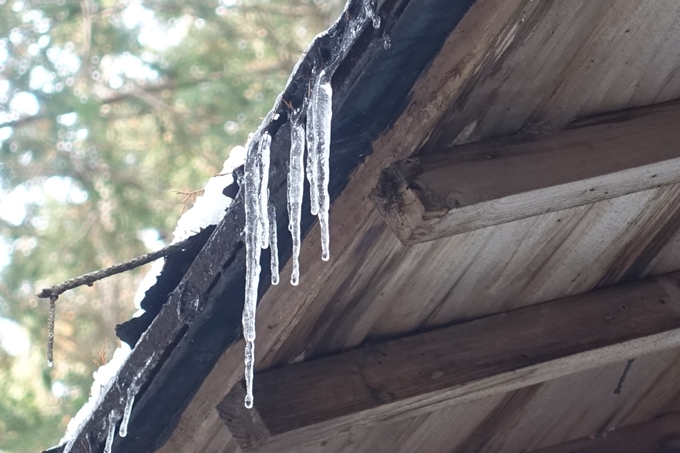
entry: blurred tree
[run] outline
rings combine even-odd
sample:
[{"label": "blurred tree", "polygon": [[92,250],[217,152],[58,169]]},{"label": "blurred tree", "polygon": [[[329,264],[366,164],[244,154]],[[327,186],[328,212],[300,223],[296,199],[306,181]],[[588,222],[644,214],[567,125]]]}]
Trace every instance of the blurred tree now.
[{"label": "blurred tree", "polygon": [[56,443],[63,434],[67,422],[88,397],[92,373],[117,347],[113,327],[134,313],[133,296],[145,269],[120,276],[62,295],[57,306],[55,369],[45,369],[45,353],[47,304],[32,295],[42,287],[134,257],[169,242],[174,225],[184,206],[173,190],[188,191],[200,189],[209,177],[219,172],[230,148],[243,142],[268,111],[307,42],[336,18],[344,3],[340,0],[144,0],[0,0],[0,346],[0,452],[36,451]]}]

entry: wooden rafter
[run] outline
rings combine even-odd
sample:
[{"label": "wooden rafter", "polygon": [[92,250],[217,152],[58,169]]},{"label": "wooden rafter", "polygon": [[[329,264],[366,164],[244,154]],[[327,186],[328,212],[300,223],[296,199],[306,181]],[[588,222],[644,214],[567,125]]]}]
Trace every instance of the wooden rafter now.
[{"label": "wooden rafter", "polygon": [[238,383],[216,409],[243,451],[301,445],[385,421],[408,417],[495,394],[507,392],[581,371],[629,359],[644,354],[680,346],[680,273],[674,273],[512,311],[396,340],[370,345],[352,351],[257,374],[255,381],[255,406],[253,410],[243,408],[243,385]]},{"label": "wooden rafter", "polygon": [[418,243],[545,213],[587,204],[661,186],[680,182],[680,103],[676,102],[659,106],[630,110],[606,116],[542,140],[513,139],[489,142],[454,148],[446,152],[413,157],[395,163],[384,171],[373,195],[387,222],[404,244]]}]

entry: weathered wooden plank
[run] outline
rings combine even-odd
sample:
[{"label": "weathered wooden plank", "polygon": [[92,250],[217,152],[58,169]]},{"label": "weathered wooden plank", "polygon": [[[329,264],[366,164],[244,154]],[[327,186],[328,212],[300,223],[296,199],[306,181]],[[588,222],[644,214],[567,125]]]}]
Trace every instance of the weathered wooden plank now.
[{"label": "weathered wooden plank", "polygon": [[680,130],[676,127],[680,119],[680,103],[670,103],[662,107],[646,108],[617,114],[610,122],[601,120],[585,127],[571,129],[546,139],[535,141],[504,140],[455,148],[444,153],[413,157],[394,163],[383,172],[373,197],[387,222],[404,244],[418,243],[549,212],[570,208],[674,183],[680,182]]},{"label": "weathered wooden plank", "polygon": [[582,439],[534,451],[534,453],[650,453],[654,452],[661,453],[674,453],[680,451],[680,412],[674,412],[647,422],[621,428]]},{"label": "weathered wooden plank", "polygon": [[219,407],[220,412],[232,414],[222,418],[243,450],[267,451],[267,445],[274,449],[305,444],[386,421],[410,417],[479,398],[525,387],[577,372],[632,358],[643,354],[680,346],[680,272],[516,310],[409,337],[367,346],[352,351],[257,374],[255,381],[256,432],[247,432],[250,421],[238,416],[239,410],[229,406],[241,404],[242,384],[237,384]]},{"label": "weathered wooden plank", "polygon": [[[385,225],[367,194],[376,186],[380,170],[424,147],[434,150],[472,141],[487,140],[525,130],[540,132],[560,130],[575,117],[679,98],[676,50],[680,41],[679,2],[672,0],[642,0],[638,2],[544,2],[524,0],[478,0],[416,85],[403,112],[392,128],[373,144],[374,151],[358,169],[331,210],[332,260],[319,263],[318,229],[306,236],[301,257],[302,279],[300,286],[279,285],[268,290],[258,308],[257,369],[283,365],[301,357],[312,357],[354,347],[369,338],[401,335],[424,325],[433,326],[588,291],[613,264],[619,265],[618,250],[639,251],[645,244],[630,246],[631,237],[653,237],[646,224],[660,229],[676,200],[666,187],[568,211],[572,233],[563,225],[557,238],[550,238],[551,219],[556,229],[567,221],[563,211],[408,248],[405,254],[395,254],[401,243],[383,232]],[[187,407],[169,441],[159,451],[166,453],[232,453],[238,450],[218,441],[231,436],[215,410],[215,396],[223,397],[243,374],[242,344],[228,349]],[[364,441],[356,435],[343,436],[308,451],[331,453],[341,451],[450,451],[448,441],[432,446],[431,424],[439,415],[435,411],[421,429],[419,443],[398,421],[393,431],[374,430]],[[570,419],[568,431],[582,431],[628,413],[627,409],[601,403],[602,395],[592,391],[574,410],[588,411],[588,416]],[[514,448],[489,447],[483,451],[520,453],[530,439],[542,438],[563,420],[534,418],[519,429],[512,428]],[[680,269],[678,245],[662,249],[663,259],[639,274],[655,275]],[[438,426],[457,431],[482,400],[476,400],[468,410]],[[374,449],[375,445],[385,445],[385,437],[400,438],[397,449]],[[393,264],[398,258],[403,264],[396,275],[373,263]],[[619,376],[594,374],[593,380],[615,383]],[[657,368],[648,368],[644,383],[655,381]],[[640,67],[660,80],[641,78]],[[553,406],[555,400],[541,394],[547,406]],[[282,272],[282,282],[290,271],[290,262]],[[599,419],[590,417],[596,405]],[[409,261],[419,273],[407,270]],[[584,388],[596,383],[585,380]],[[461,256],[460,262],[446,256]],[[421,302],[412,304],[414,294]],[[669,21],[673,27],[659,27]]]}]

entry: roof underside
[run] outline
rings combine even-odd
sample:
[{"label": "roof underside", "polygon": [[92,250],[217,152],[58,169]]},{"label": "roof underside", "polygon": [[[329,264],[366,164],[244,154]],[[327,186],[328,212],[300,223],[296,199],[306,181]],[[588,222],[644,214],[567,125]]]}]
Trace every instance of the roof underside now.
[{"label": "roof underside", "polygon": [[[338,72],[332,150],[338,171],[333,183],[336,197],[331,209],[331,262],[321,262],[318,227],[313,225],[302,246],[300,286],[294,287],[284,283],[266,290],[258,308],[257,370],[264,370],[347,350],[362,344],[397,337],[578,294],[628,281],[680,270],[680,185],[670,185],[404,247],[379,213],[370,196],[384,167],[417,153],[456,152],[457,146],[516,134],[543,135],[559,132],[577,118],[680,99],[680,3],[675,0],[605,1],[545,0],[477,0],[468,11],[469,1],[392,1],[380,5],[393,47],[369,52],[371,40],[380,43],[380,34],[369,37]],[[670,349],[636,358],[633,365],[623,361],[476,400],[318,440],[296,452],[522,452],[555,445],[680,410],[680,349]],[[183,410],[159,453],[231,453],[240,449],[214,408],[243,376],[243,343],[232,334],[217,341],[185,397]],[[168,391],[159,386],[145,396],[150,407]],[[229,316],[237,318],[242,301],[233,300]],[[290,262],[282,269],[282,283],[290,277]],[[206,328],[218,329],[221,324],[205,322]],[[175,360],[176,369],[187,365]]]}]

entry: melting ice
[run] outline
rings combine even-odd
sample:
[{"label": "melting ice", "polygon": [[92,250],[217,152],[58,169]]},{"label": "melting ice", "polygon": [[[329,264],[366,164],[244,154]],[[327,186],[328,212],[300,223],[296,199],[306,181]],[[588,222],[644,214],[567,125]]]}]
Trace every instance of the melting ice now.
[{"label": "melting ice", "polygon": [[247,387],[246,406],[252,408],[252,385],[254,361],[255,322],[258,286],[260,273],[260,249],[269,245],[269,235],[264,233],[268,230],[269,217],[268,212],[268,189],[269,157],[271,137],[265,132],[251,137],[246,158],[244,173],[245,232],[246,254],[246,285],[244,307],[242,318],[244,337],[246,341],[245,364],[245,371]]},{"label": "melting ice", "polygon": [[119,419],[119,415],[116,411],[112,411],[109,415],[108,420],[108,430],[105,444],[104,453],[111,453],[112,446],[115,436],[115,432],[116,424]]},{"label": "melting ice", "polygon": [[137,371],[132,381],[127,389],[124,410],[119,432],[120,437],[126,437],[128,429],[129,421],[135,399],[142,385],[141,378],[148,369],[156,354],[152,353],[146,361],[143,367]]},{"label": "melting ice", "polygon": [[[299,284],[300,224],[305,172],[310,185],[310,197],[311,213],[318,216],[321,236],[322,260],[328,260],[330,256],[329,225],[330,198],[328,188],[330,177],[330,156],[332,105],[332,76],[367,21],[371,21],[374,28],[380,28],[380,18],[375,11],[372,0],[362,0],[362,14],[350,19],[337,48],[332,51],[333,55],[323,68],[319,63],[313,70],[309,95],[301,107],[289,114],[291,140],[289,170],[287,182],[287,203],[292,244],[292,264],[291,285]],[[252,389],[255,348],[255,324],[257,295],[260,273],[260,249],[270,247],[272,284],[277,284],[279,280],[276,229],[276,213],[269,201],[269,160],[271,137],[262,128],[251,137],[247,149],[244,178],[245,231],[246,257],[246,286],[244,308],[242,319],[245,339],[245,370],[246,390],[245,407],[253,407],[253,393]],[[305,140],[307,151],[306,169],[304,160]],[[313,47],[322,34],[315,38],[309,48]],[[304,114],[306,121],[301,121]]]},{"label": "melting ice", "polygon": [[304,179],[304,168],[305,132],[301,119],[302,113],[302,108],[291,114],[291,142],[290,151],[289,170],[287,182],[287,191],[289,222],[289,228],[292,238],[292,253],[293,267],[291,275],[291,284],[295,286],[299,284],[300,225],[301,217],[301,208],[303,199]]}]

